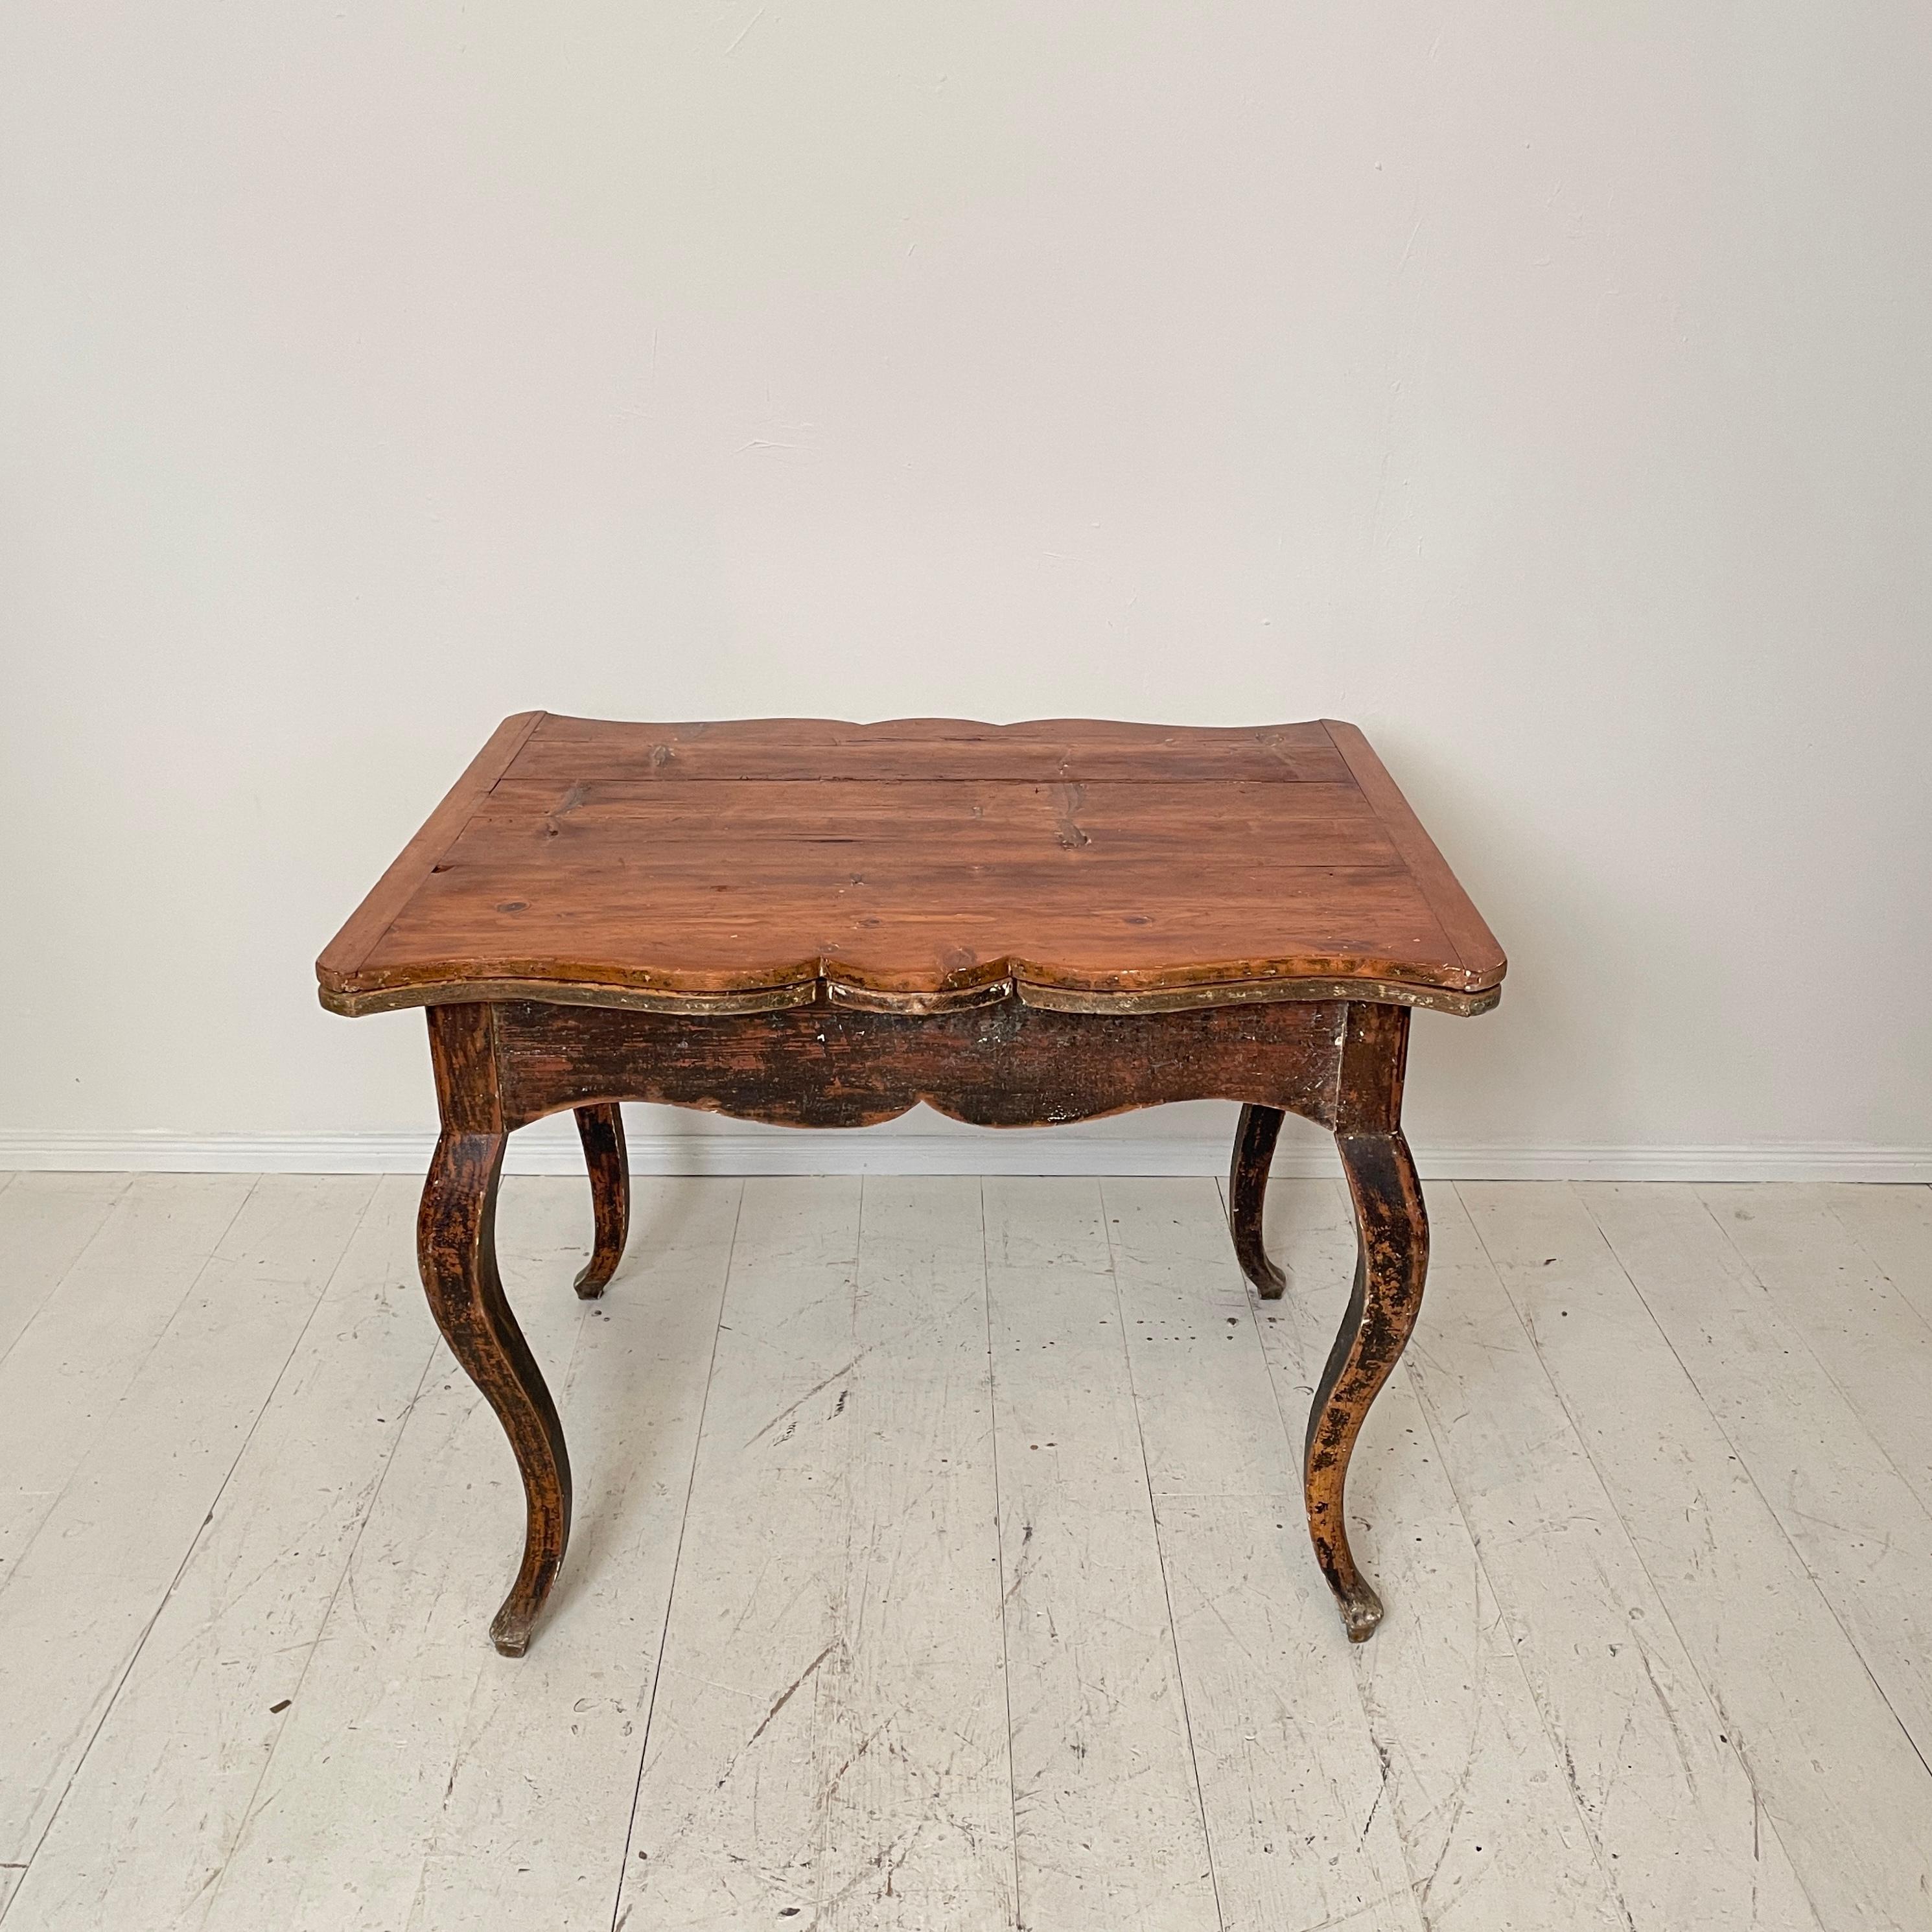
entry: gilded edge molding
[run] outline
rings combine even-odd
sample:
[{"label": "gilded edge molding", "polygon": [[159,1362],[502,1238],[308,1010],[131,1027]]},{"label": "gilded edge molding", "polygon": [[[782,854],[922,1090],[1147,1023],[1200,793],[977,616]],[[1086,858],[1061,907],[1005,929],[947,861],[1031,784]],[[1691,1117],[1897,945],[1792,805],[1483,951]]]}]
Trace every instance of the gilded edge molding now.
[{"label": "gilded edge molding", "polygon": [[721,1016],[776,1011],[813,1003],[822,987],[830,1004],[863,1010],[921,1016],[998,1004],[1010,997],[1041,1009],[1097,1016],[1144,1014],[1277,1001],[1344,1000],[1402,1006],[1468,1017],[1490,1011],[1501,1000],[1501,986],[1467,993],[1385,980],[1332,977],[1214,982],[1189,987],[1122,993],[1101,993],[1046,986],[1010,977],[959,991],[880,992],[826,977],[739,992],[694,994],[632,987],[517,979],[466,980],[354,992],[319,988],[320,1003],[330,1012],[350,1018],[417,1006],[499,1000],[526,1000],[608,1007],[690,1016]]}]

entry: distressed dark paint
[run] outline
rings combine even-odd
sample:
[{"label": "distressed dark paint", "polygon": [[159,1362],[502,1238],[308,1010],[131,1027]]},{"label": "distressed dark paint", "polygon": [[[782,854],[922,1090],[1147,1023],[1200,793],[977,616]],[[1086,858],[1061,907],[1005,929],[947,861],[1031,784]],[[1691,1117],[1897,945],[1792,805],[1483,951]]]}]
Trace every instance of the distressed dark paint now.
[{"label": "distressed dark paint", "polygon": [[563,1558],[571,1518],[569,1466],[554,1406],[504,1297],[494,1250],[494,1202],[508,1130],[566,1107],[574,1110],[590,1171],[597,1240],[578,1292],[601,1293],[622,1256],[629,1192],[620,1100],[660,1101],[793,1126],[856,1126],[895,1117],[922,1100],[962,1120],[1005,1127],[1086,1118],[1170,1100],[1220,1097],[1244,1103],[1230,1174],[1230,1222],[1243,1270],[1264,1296],[1282,1292],[1260,1237],[1268,1166],[1287,1111],[1333,1129],[1351,1187],[1361,1246],[1354,1291],[1311,1408],[1304,1468],[1306,1504],[1316,1556],[1354,1641],[1370,1635],[1382,1614],[1378,1598],[1358,1569],[1346,1534],[1343,1494],[1349,1457],[1364,1418],[1414,1328],[1426,1269],[1428,1233],[1419,1184],[1399,1125],[1409,1014],[1406,1006],[1332,1000],[1275,1003],[1109,1016],[1041,1010],[1013,998],[923,1016],[834,1006],[823,994],[812,1005],[770,1012],[695,1017],[529,1000],[431,1007],[428,1024],[444,1126],[424,1190],[418,1233],[423,1278],[439,1327],[504,1426],[524,1483],[528,1514],[523,1562],[491,1630],[499,1650],[521,1655]]},{"label": "distressed dark paint", "polygon": [[1350,1301],[1312,1402],[1304,1460],[1304,1493],[1311,1535],[1318,1563],[1338,1600],[1347,1634],[1358,1642],[1370,1635],[1384,1614],[1379,1597],[1358,1569],[1349,1543],[1345,1514],[1345,1484],[1352,1450],[1370,1407],[1396,1364],[1418,1316],[1428,1258],[1428,1227],[1420,1185],[1405,1138],[1399,1129],[1387,1132],[1338,1134],[1336,1138],[1353,1201],[1358,1234],[1358,1258]]},{"label": "distressed dark paint", "polygon": [[616,1103],[578,1107],[574,1114],[585,1154],[593,1202],[594,1246],[590,1260],[575,1279],[574,1289],[581,1298],[599,1298],[621,1261],[628,1232],[630,1190],[627,1154],[620,1111]]},{"label": "distressed dark paint", "polygon": [[776,1012],[707,1017],[523,1001],[497,1006],[496,1028],[506,1119],[515,1126],[559,1110],[628,1099],[675,1104],[792,1126],[856,1126],[892,1119],[922,1102],[961,1120],[988,1126],[1036,1126],[1090,1118],[1171,1101],[1210,1098],[1261,1101],[1328,1124],[1332,1118],[1347,1009],[1342,1001],[1294,1001],[1102,1017],[1036,1008],[1011,995],[995,1003],[920,1016],[834,1005],[826,999]]},{"label": "distressed dark paint", "polygon": [[1237,1256],[1245,1276],[1263,1299],[1280,1299],[1286,1289],[1286,1277],[1266,1252],[1262,1236],[1262,1216],[1269,1167],[1285,1117],[1281,1110],[1250,1104],[1242,1108],[1231,1161],[1228,1200],[1230,1226]]},{"label": "distressed dark paint", "polygon": [[432,1160],[418,1217],[418,1245],[421,1274],[433,1314],[453,1354],[494,1408],[509,1440],[524,1486],[526,1504],[526,1542],[517,1576],[491,1626],[492,1640],[502,1654],[520,1657],[526,1648],[532,1624],[552,1586],[567,1544],[572,1510],[572,1478],[560,1422],[543,1378],[505,1297],[494,1252],[494,1220],[506,1136],[445,1128]]}]

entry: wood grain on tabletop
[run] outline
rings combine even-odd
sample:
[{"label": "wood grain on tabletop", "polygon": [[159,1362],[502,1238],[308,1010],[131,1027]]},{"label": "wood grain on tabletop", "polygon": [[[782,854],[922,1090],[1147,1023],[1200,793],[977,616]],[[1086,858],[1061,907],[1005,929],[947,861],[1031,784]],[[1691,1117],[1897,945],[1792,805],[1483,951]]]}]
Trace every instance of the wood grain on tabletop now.
[{"label": "wood grain on tabletop", "polygon": [[604,722],[534,713],[507,719],[317,962],[324,1002],[348,1013],[484,992],[492,982],[595,997],[598,989],[718,996],[836,981],[890,998],[943,993],[1003,982],[1100,995],[1325,978],[1436,990],[1451,1004],[1493,992],[1505,964],[1495,940],[1359,730],[1333,722],[1226,729],[1058,720],[1002,726],[932,719],[866,725],[789,719],[677,725]]}]

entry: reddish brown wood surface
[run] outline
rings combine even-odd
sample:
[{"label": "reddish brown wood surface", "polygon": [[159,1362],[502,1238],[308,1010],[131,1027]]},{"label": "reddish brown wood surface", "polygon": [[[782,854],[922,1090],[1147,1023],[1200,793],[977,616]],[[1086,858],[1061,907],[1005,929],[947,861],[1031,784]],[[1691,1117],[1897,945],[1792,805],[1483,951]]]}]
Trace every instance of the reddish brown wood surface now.
[{"label": "reddish brown wood surface", "polygon": [[713,1010],[832,999],[903,1008],[1007,988],[1041,1005],[1348,995],[1472,1012],[1493,1002],[1504,964],[1492,937],[1358,731],[1322,722],[1225,730],[1064,720],[1003,726],[944,720],[863,725],[787,719],[684,725],[620,724],[535,713],[508,721],[317,963],[323,1002],[344,1013],[452,1000],[522,997]]},{"label": "reddish brown wood surface", "polygon": [[398,917],[432,868],[547,714],[532,711],[505,718],[431,815],[395,860],[335,938],[318,965],[326,987],[328,974],[352,976]]}]

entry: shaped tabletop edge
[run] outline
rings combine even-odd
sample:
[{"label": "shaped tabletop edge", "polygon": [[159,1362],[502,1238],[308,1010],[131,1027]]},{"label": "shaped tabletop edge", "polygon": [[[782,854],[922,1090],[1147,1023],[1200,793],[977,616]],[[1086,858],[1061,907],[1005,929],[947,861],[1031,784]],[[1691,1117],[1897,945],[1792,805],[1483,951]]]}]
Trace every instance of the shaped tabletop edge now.
[{"label": "shaped tabletop edge", "polygon": [[[1324,974],[1340,970],[1348,979],[1406,981],[1397,998],[1432,986],[1453,995],[1486,996],[1472,1005],[1458,997],[1451,1010],[1480,1010],[1492,1003],[1508,963],[1493,935],[1360,729],[1342,720],[1316,719],[1272,726],[1179,726],[1124,720],[1028,719],[1002,725],[962,718],[924,718],[874,721],[774,719],[730,721],[740,724],[832,726],[865,734],[914,727],[1019,735],[1086,725],[1155,736],[1184,731],[1242,737],[1292,731],[1321,734],[1377,817],[1434,917],[1456,963],[1448,972],[1423,970],[1413,980],[1401,962],[1322,962]],[[398,975],[364,972],[372,955],[530,741],[546,723],[598,727],[620,723],[535,710],[506,718],[316,962],[323,1005],[344,1013],[451,998],[452,984],[436,970]],[[617,988],[589,983],[603,976],[571,974],[578,997],[609,997]],[[789,986],[800,966],[791,961],[780,976]],[[688,728],[639,723],[639,730]],[[1042,973],[1042,984],[1059,976]]]},{"label": "shaped tabletop edge", "polygon": [[1507,972],[1507,960],[1500,944],[1360,728],[1343,720],[1318,720],[1379,818],[1460,960],[1464,990],[1486,990],[1499,985]]},{"label": "shaped tabletop edge", "polygon": [[429,817],[380,878],[316,960],[317,980],[325,990],[340,988],[354,976],[472,817],[477,802],[495,785],[538,728],[551,713],[538,710],[513,714],[502,720]]}]

